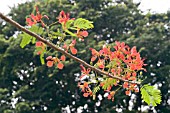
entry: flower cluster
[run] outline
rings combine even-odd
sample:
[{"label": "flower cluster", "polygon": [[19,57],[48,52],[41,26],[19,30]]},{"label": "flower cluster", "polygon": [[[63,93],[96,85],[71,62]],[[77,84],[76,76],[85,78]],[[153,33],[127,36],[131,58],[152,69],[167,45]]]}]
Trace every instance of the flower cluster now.
[{"label": "flower cluster", "polygon": [[31,26],[38,23],[39,21],[41,23],[43,27],[45,26],[44,21],[43,23],[42,18],[44,18],[44,17],[48,19],[49,19],[47,15],[42,16],[39,11],[37,5],[36,7],[36,15],[32,14],[31,13],[30,18],[26,18],[26,22],[27,22],[29,26]]},{"label": "flower cluster", "polygon": [[89,87],[88,83],[86,82],[84,82],[83,85],[80,85],[80,83],[78,83],[78,87],[81,88],[82,92],[84,93],[83,96],[85,97],[92,96],[92,92],[90,88]]},{"label": "flower cluster", "polygon": [[[138,53],[135,46],[131,48],[123,42],[117,42],[116,40],[114,48],[115,50],[116,51],[112,51],[112,50],[109,46],[108,48],[105,44],[103,47],[100,51],[98,51],[92,48],[90,48],[92,56],[91,59],[91,64],[95,65],[94,66],[115,76],[120,77],[124,80],[132,81],[136,81],[137,79],[137,72],[142,70],[146,71],[147,70],[142,67],[146,65],[145,63],[144,65],[144,59],[141,58],[139,52]],[[96,82],[101,84],[99,85],[104,91],[108,93],[108,99],[110,99],[114,100],[114,96],[116,91],[112,91],[114,85],[116,87],[119,85],[117,84],[122,84],[121,86],[125,89],[126,89],[125,93],[126,95],[130,95],[131,91],[138,92],[139,92],[139,90],[136,84],[127,82],[121,83],[120,80],[112,78],[106,77],[107,78],[102,77],[105,78],[101,81],[98,80],[98,82]],[[89,76],[90,70],[87,69],[87,70],[83,67],[82,75],[80,77],[80,81],[83,75],[84,77],[84,73]],[[82,65],[81,68],[82,70]]]},{"label": "flower cluster", "polygon": [[[59,23],[61,23],[63,28],[67,33],[71,33],[72,36],[75,36],[79,38],[83,41],[84,39],[83,38],[88,36],[88,32],[85,30],[81,30],[80,28],[73,26],[71,26],[75,19],[76,18],[72,18],[70,19],[69,15],[70,17],[69,13],[65,13],[64,11],[61,11],[58,18],[57,18]],[[77,32],[72,34],[73,33],[68,30],[70,29],[78,31]],[[69,25],[66,25],[67,24]]]},{"label": "flower cluster", "polygon": [[76,40],[72,40],[71,44],[67,45],[68,44],[64,44],[63,47],[66,52],[68,52],[69,48],[71,52],[71,53],[75,55],[76,53],[77,55],[77,49],[74,47],[76,43]]},{"label": "flower cluster", "polygon": [[69,15],[70,17],[69,13],[65,13],[64,11],[61,11],[58,18],[57,18],[59,23],[63,24],[65,27],[65,23],[66,25],[67,21],[72,20],[74,20],[74,18],[70,19]]},{"label": "flower cluster", "polygon": [[49,56],[46,58],[47,62],[47,66],[50,67],[51,67],[56,63],[57,63],[57,67],[60,69],[63,69],[64,66],[62,62],[60,61],[65,61],[65,59],[66,59],[64,55],[63,54],[60,58],[60,59],[56,57]]},{"label": "flower cluster", "polygon": [[78,29],[76,34],[78,38],[79,38],[83,41],[85,40],[83,38],[88,36],[88,32],[86,31],[80,31],[80,29]]}]

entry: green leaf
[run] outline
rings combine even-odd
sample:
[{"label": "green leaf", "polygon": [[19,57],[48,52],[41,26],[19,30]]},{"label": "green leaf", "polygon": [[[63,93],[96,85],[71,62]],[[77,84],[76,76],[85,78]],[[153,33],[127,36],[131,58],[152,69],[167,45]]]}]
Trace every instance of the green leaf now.
[{"label": "green leaf", "polygon": [[116,79],[111,79],[107,78],[105,79],[107,80],[103,81],[104,85],[102,87],[103,90],[107,90],[108,87],[112,86],[116,83]]},{"label": "green leaf", "polygon": [[34,36],[32,39],[32,44],[35,44],[36,40],[36,38]]},{"label": "green leaf", "polygon": [[28,44],[31,42],[32,37],[29,35],[25,33],[21,34],[22,38],[23,36],[21,43],[20,44],[21,48],[23,48]]},{"label": "green leaf", "polygon": [[44,54],[40,54],[40,60],[42,65],[45,64],[44,58]]},{"label": "green leaf", "polygon": [[89,29],[94,28],[93,24],[91,23],[94,23],[90,21],[82,18],[77,18],[79,19],[76,19],[74,23],[74,27],[76,27],[82,29]]},{"label": "green leaf", "polygon": [[70,25],[75,21],[73,20],[68,20],[66,23],[65,27],[68,29],[72,26]]},{"label": "green leaf", "polygon": [[64,37],[64,34],[59,31],[59,30],[58,28],[57,32],[52,32],[54,31],[49,32],[52,34],[48,34],[49,37],[55,39],[59,37]]},{"label": "green leaf", "polygon": [[37,34],[41,35],[43,32],[43,28],[41,27],[39,27],[35,25],[34,25],[30,28],[29,29],[29,30]]},{"label": "green leaf", "polygon": [[[32,42],[33,45],[36,41],[36,38],[31,36],[32,35],[26,34],[28,33],[22,32],[24,33],[19,36],[22,36],[22,40],[20,44],[21,48],[23,48],[31,42]],[[43,29],[40,27],[34,25],[30,28],[29,29],[29,30],[35,33],[40,35],[41,34],[43,33]]]},{"label": "green leaf", "polygon": [[100,86],[96,86],[93,90],[93,94],[95,95],[100,89]]},{"label": "green leaf", "polygon": [[158,105],[156,104],[160,104],[162,100],[161,99],[161,94],[160,90],[156,89],[154,89],[156,88],[147,84],[145,85],[143,87],[142,86],[140,90],[141,90],[142,99],[149,105],[156,106]]}]

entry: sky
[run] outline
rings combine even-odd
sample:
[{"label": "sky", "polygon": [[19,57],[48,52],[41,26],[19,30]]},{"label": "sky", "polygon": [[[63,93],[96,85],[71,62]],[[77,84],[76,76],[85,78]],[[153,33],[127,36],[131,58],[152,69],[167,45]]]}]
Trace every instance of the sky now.
[{"label": "sky", "polygon": [[[143,11],[148,11],[146,10],[151,9],[151,12],[163,13],[167,11],[169,9],[170,11],[170,0],[133,0],[136,2],[140,1],[142,2],[140,6],[138,7]],[[13,4],[17,5],[18,3],[22,3],[27,1],[31,1],[29,0],[3,0],[3,1],[0,5],[0,12],[6,14],[10,11],[10,9],[9,7],[11,7],[15,5]]]}]

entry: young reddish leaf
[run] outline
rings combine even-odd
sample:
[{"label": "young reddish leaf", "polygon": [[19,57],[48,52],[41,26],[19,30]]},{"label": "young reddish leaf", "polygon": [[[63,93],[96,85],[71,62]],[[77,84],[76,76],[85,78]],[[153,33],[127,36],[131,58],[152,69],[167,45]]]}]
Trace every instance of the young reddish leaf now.
[{"label": "young reddish leaf", "polygon": [[129,80],[134,80],[132,81],[136,80],[136,77],[130,77]]},{"label": "young reddish leaf", "polygon": [[95,49],[91,48],[88,48],[91,50],[92,54],[93,56],[94,54],[94,56],[99,54]]}]

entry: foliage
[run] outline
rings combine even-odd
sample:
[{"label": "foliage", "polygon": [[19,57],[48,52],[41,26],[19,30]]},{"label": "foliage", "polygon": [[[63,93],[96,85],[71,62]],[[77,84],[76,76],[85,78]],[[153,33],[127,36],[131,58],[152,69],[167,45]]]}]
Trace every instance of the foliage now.
[{"label": "foliage", "polygon": [[90,21],[82,18],[77,18],[79,19],[76,19],[74,23],[74,27],[76,27],[82,29],[89,29],[94,27],[92,23],[94,23]]},{"label": "foliage", "polygon": [[147,104],[149,105],[158,106],[156,105],[161,103],[161,94],[160,90],[154,88],[154,86],[151,86],[147,84],[143,86],[142,86],[140,90],[141,90],[142,97]]},{"label": "foliage", "polygon": [[[31,44],[35,44],[36,38],[31,36],[28,34],[24,32],[22,32],[24,33],[19,35],[22,37],[22,40],[20,44],[21,48],[23,48],[31,42],[33,43]],[[29,29],[29,30],[34,32],[40,35],[43,33],[43,29],[42,28],[35,25],[30,28]]]},{"label": "foliage", "polygon": [[[165,28],[164,26],[169,26],[169,12],[162,14],[154,14],[150,13],[144,14],[140,11],[135,3],[122,1],[113,6],[111,4],[116,2],[101,0],[94,0],[90,1],[86,0],[76,0],[72,2],[65,0],[49,0],[46,2],[42,1],[32,2],[28,2],[23,4],[19,4],[18,7],[13,7],[9,15],[13,19],[23,25],[25,25],[25,17],[28,16],[33,9],[35,5],[38,5],[39,9],[43,14],[48,14],[49,12],[50,18],[48,22],[46,19],[42,20],[46,23],[51,23],[56,21],[56,15],[62,10],[69,12],[73,17],[78,18],[78,17],[87,19],[94,22],[94,29],[89,31],[89,38],[85,39],[83,43],[77,43],[76,46],[79,52],[76,56],[83,59],[88,62],[90,62],[90,54],[86,54],[86,52],[90,52],[88,48],[92,47],[99,50],[105,42],[112,44],[114,40],[125,41],[131,47],[135,45],[140,52],[142,57],[146,58],[145,63],[148,64],[147,69],[147,77],[145,71],[139,78],[145,79],[145,83],[157,84],[162,93],[162,103],[154,108],[158,113],[165,113],[170,111],[169,106],[167,102],[169,98],[169,94],[167,89],[169,89],[169,74],[170,64],[169,60],[170,56],[169,52],[170,46],[169,39],[169,28]],[[91,101],[91,98],[85,99],[82,96],[76,85],[77,75],[79,73],[79,64],[72,62],[68,57],[63,70],[59,70],[54,67],[48,70],[46,66],[42,66],[38,57],[33,54],[34,50],[33,44],[28,45],[22,50],[19,45],[21,41],[20,38],[9,37],[15,33],[17,29],[7,23],[0,26],[0,79],[0,87],[3,88],[8,89],[9,92],[3,95],[5,103],[1,103],[0,110],[2,113],[6,111],[12,112],[16,112],[15,108],[12,108],[11,102],[11,98],[14,91],[19,91],[24,86],[29,86],[29,88],[17,96],[19,102],[16,105],[21,101],[23,101],[31,107],[30,112],[36,113],[45,112],[64,112],[67,105],[69,105],[71,112],[76,112],[77,109],[87,104],[89,106],[81,111],[86,112],[96,112],[96,110],[101,113],[106,112],[104,113],[117,112],[116,109],[121,109],[123,113],[134,112],[143,112],[138,109],[145,104],[141,103],[140,94],[135,94],[136,96],[135,100],[133,100],[129,97],[124,96],[124,90],[120,90],[115,96],[114,103],[105,99],[99,100],[97,92],[95,101]],[[60,26],[56,25],[49,28],[56,31]],[[148,107],[148,111],[144,112],[153,112],[153,109]],[[51,51],[47,53],[55,55],[55,52]],[[129,101],[133,102],[133,106],[129,105]],[[71,42],[69,37],[66,42]],[[47,111],[43,110],[46,105]],[[13,84],[15,80],[18,84]],[[132,110],[127,108],[132,106]],[[58,40],[56,35],[55,41]],[[4,39],[11,39],[9,40],[2,40]]]}]

